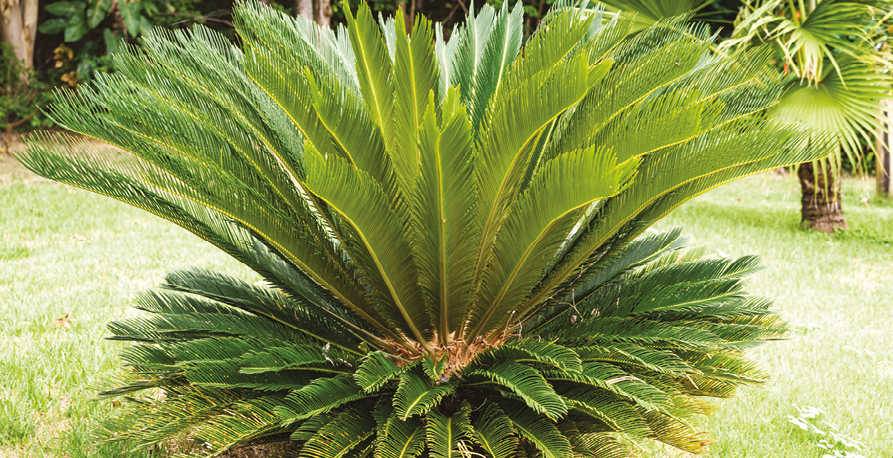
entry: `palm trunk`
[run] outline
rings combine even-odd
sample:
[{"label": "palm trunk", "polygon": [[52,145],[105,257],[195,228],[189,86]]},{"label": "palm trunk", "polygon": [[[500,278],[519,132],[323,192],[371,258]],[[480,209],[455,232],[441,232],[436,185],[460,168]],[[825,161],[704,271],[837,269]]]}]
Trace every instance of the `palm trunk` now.
[{"label": "palm trunk", "polygon": [[320,26],[327,27],[330,25],[330,18],[332,14],[331,0],[296,0],[295,4],[296,10],[296,15],[302,15],[312,19]]},{"label": "palm trunk", "polygon": [[305,16],[309,18],[313,18],[313,0],[295,0],[296,16]]},{"label": "palm trunk", "polygon": [[834,172],[829,161],[824,159],[824,174],[820,167],[817,171],[814,163],[804,163],[799,165],[798,176],[801,186],[801,209],[802,221],[807,223],[810,229],[829,233],[833,233],[835,229],[848,229],[841,203],[841,182]]},{"label": "palm trunk", "polygon": [[27,80],[27,71],[33,67],[33,53],[37,26],[38,0],[0,0],[0,40],[11,45],[16,58],[21,61],[23,70],[19,77],[23,81]]},{"label": "palm trunk", "polygon": [[313,20],[319,25],[325,27],[329,27],[330,23],[330,18],[332,14],[332,10],[330,0],[313,0]]},{"label": "palm trunk", "polygon": [[893,100],[889,99],[881,101],[883,107],[879,119],[879,124],[876,139],[876,174],[877,194],[882,197],[893,197],[893,183],[891,183],[891,166],[893,166],[893,160],[891,152],[891,141],[890,130],[893,129],[893,112]]}]

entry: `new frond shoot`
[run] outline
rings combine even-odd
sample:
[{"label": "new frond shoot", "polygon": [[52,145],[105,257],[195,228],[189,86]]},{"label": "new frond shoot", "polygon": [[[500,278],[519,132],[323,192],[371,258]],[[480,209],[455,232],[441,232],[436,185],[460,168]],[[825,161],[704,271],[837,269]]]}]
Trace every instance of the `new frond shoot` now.
[{"label": "new frond shoot", "polygon": [[687,200],[733,179],[825,156],[833,142],[760,115],[780,97],[783,81],[767,69],[765,49],[722,59],[713,54],[706,28],[671,19],[628,37],[631,22],[622,17],[603,23],[598,12],[558,1],[529,40],[523,40],[521,6],[483,7],[450,33],[421,17],[406,31],[403,18],[376,21],[367,5],[348,14],[348,26],[332,30],[245,0],[235,10],[239,47],[200,25],[189,31],[155,30],[141,48],[117,55],[116,73],[100,77],[74,94],[60,93],[49,114],[69,130],[104,141],[129,153],[125,158],[102,150],[74,156],[65,152],[76,139],[53,133],[31,142],[19,160],[40,175],[126,202],[180,225],[256,271],[265,282],[253,283],[195,267],[171,272],[158,289],[138,297],[139,317],[110,324],[111,338],[133,343],[122,352],[124,384],[103,394],[128,397],[128,407],[104,425],[103,437],[149,446],[184,436],[195,440],[207,455],[262,442],[291,441],[301,457],[518,457],[627,456],[630,444],[653,439],[695,453],[705,451],[711,439],[693,424],[712,409],[705,397],[727,397],[740,385],[760,385],[768,377],[743,354],[755,344],[785,336],[785,324],[764,301],[743,293],[743,277],[757,268],[756,258],[722,259],[687,250],[679,230],[657,233],[648,226]]}]

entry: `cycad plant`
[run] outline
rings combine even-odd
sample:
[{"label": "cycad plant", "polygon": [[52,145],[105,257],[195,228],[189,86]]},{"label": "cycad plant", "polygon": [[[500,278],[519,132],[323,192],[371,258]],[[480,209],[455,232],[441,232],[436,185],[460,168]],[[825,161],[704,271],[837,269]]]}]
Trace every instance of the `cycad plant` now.
[{"label": "cycad plant", "polygon": [[883,30],[881,26],[893,11],[889,1],[822,0],[807,2],[775,0],[758,0],[745,3],[739,14],[732,37],[719,46],[726,52],[740,52],[759,43],[772,43],[786,72],[792,76],[781,101],[769,113],[787,122],[802,123],[815,129],[834,133],[840,146],[827,160],[800,165],[798,172],[802,188],[801,209],[802,219],[813,229],[832,233],[836,228],[846,229],[847,225],[840,202],[840,178],[841,162],[844,154],[852,164],[861,164],[863,144],[874,145],[882,99],[888,98],[893,82],[890,76],[887,60],[875,46]]},{"label": "cycad plant", "polygon": [[76,156],[64,152],[71,140],[61,133],[31,144],[20,160],[38,174],[124,201],[179,224],[255,270],[264,280],[255,284],[198,268],[170,272],[160,289],[141,295],[136,306],[146,314],[110,326],[113,339],[134,342],[123,353],[125,383],[104,395],[128,397],[128,408],[105,425],[107,438],[152,445],[182,434],[195,439],[209,453],[262,442],[290,441],[301,457],[622,456],[639,440],[655,440],[698,453],[711,441],[691,422],[712,408],[705,398],[730,396],[738,385],[760,385],[767,376],[742,355],[746,347],[784,335],[785,324],[763,301],[742,293],[742,277],[756,268],[755,258],[720,259],[685,250],[680,232],[646,233],[648,226],[688,199],[732,179],[825,155],[830,143],[759,115],[780,97],[780,77],[765,70],[765,50],[722,60],[710,51],[711,38],[702,27],[664,21],[624,42],[630,22],[618,19],[603,27],[598,13],[558,3],[523,47],[521,8],[482,9],[444,41],[442,28],[419,17],[408,34],[402,18],[375,21],[364,5],[337,32],[282,15],[256,2],[243,2],[235,11],[241,49],[200,25],[188,32],[155,31],[141,48],[117,56],[116,74],[102,76],[73,96],[62,94],[50,113],[62,126],[129,151],[125,158],[102,152]]}]

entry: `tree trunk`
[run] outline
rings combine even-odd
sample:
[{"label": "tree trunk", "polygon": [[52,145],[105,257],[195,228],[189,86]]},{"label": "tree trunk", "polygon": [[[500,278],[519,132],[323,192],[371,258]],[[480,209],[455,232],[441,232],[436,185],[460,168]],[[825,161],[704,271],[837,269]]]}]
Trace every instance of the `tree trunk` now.
[{"label": "tree trunk", "polygon": [[33,53],[37,26],[38,0],[0,0],[0,40],[11,45],[16,58],[23,63],[23,72],[19,77],[24,81],[27,77],[27,69],[33,68]]},{"label": "tree trunk", "polygon": [[[404,14],[404,26],[407,31],[411,31],[413,24],[411,17],[410,19],[409,11],[407,8],[407,3],[404,1],[400,1],[396,3],[397,10],[403,8]],[[410,0],[413,1],[415,0]]]},{"label": "tree trunk", "polygon": [[836,228],[848,229],[841,203],[841,182],[831,169],[830,162],[826,159],[824,163],[825,174],[820,168],[816,170],[813,163],[804,163],[799,165],[798,176],[801,186],[801,209],[802,221],[807,222],[810,229],[829,233],[833,233]]},{"label": "tree trunk", "polygon": [[296,0],[295,4],[296,8],[296,15],[302,15],[312,19],[313,17],[313,0]]},{"label": "tree trunk", "polygon": [[879,118],[879,125],[876,140],[876,174],[877,194],[882,197],[893,197],[893,183],[891,183],[893,160],[891,150],[891,137],[890,132],[893,127],[893,100],[889,99],[881,101],[884,108],[881,111]]},{"label": "tree trunk", "polygon": [[330,18],[332,14],[331,0],[295,0],[296,14],[305,16],[311,19],[321,26],[326,27],[330,27]]},{"label": "tree trunk", "polygon": [[321,26],[326,27],[330,27],[330,18],[332,14],[332,10],[330,0],[313,0],[313,18],[316,23]]}]

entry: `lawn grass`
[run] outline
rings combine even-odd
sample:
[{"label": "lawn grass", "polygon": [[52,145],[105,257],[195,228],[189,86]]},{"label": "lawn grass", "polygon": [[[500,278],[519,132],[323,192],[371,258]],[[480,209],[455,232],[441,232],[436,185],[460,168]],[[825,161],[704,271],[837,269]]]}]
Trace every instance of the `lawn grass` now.
[{"label": "lawn grass", "polygon": [[[810,458],[835,453],[816,447],[821,439],[830,440],[830,431],[863,444],[861,451],[837,441],[835,448],[872,458],[893,457],[893,219],[893,203],[872,200],[868,206],[858,203],[872,183],[847,180],[844,207],[853,230],[843,235],[828,236],[799,229],[799,191],[793,178],[765,174],[732,183],[686,204],[658,225],[661,229],[680,225],[711,252],[732,256],[754,253],[762,256],[767,268],[752,277],[751,293],[774,298],[777,307],[795,326],[790,339],[762,346],[752,354],[776,377],[767,390],[743,390],[738,398],[718,402],[719,410],[705,426],[714,434],[713,457]],[[184,230],[141,211],[100,196],[33,177],[4,156],[0,158],[0,457],[88,457],[153,456],[152,452],[126,453],[122,446],[94,447],[89,434],[91,427],[116,407],[111,401],[92,401],[96,392],[114,372],[121,344],[104,340],[106,322],[127,316],[135,293],[157,283],[168,268],[192,264],[255,280],[258,276]],[[788,418],[802,416],[798,408],[824,411],[818,418],[802,420],[818,427],[804,431]],[[677,456],[663,451],[642,456]],[[70,323],[56,321],[70,312]]]}]

